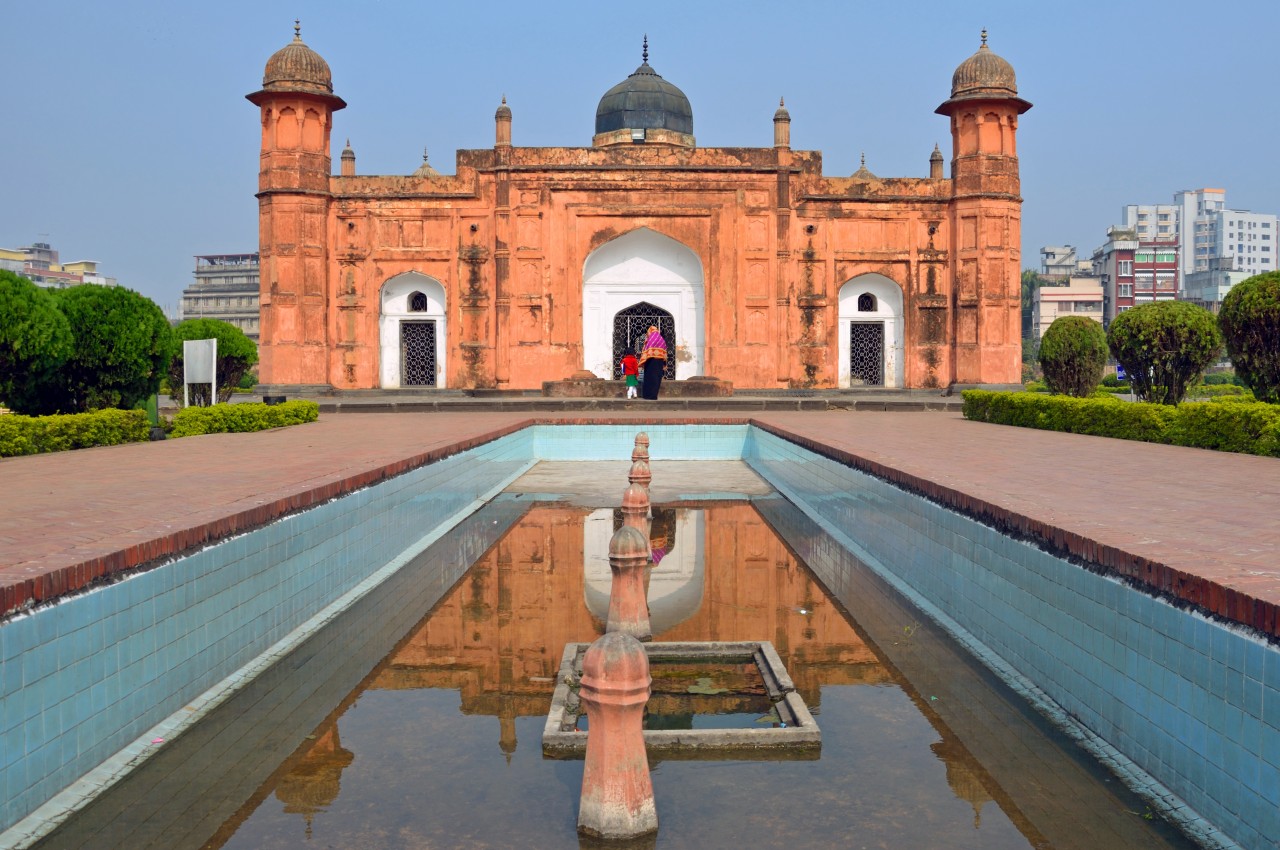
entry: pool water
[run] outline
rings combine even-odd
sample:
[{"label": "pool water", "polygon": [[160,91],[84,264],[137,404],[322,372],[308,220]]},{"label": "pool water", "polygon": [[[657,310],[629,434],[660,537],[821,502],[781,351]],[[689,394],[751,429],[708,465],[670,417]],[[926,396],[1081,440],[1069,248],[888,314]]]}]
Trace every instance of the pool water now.
[{"label": "pool water", "polygon": [[[600,543],[616,520],[612,512],[504,495],[471,518],[452,535],[491,541],[487,551],[437,604],[419,606],[420,577],[452,552],[444,540],[308,643],[39,845],[49,847],[282,848],[305,847],[574,847],[582,761],[543,759],[539,740],[564,645],[596,639],[602,632]],[[836,601],[773,529],[819,534],[786,500],[763,496],[755,501],[678,503],[663,506],[664,557],[650,577],[656,640],[770,640],[823,731],[822,752],[817,761],[651,760],[660,826],[655,847],[1052,848],[1180,848],[1192,846],[868,571],[856,598]],[[686,670],[658,689],[651,722],[758,724],[769,704],[726,700],[721,720],[697,721],[675,680],[716,692],[720,683]]]}]

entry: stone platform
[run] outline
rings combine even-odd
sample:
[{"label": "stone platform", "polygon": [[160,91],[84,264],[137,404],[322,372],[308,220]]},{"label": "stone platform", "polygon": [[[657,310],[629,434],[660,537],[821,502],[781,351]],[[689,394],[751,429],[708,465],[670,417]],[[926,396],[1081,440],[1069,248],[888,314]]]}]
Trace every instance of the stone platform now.
[{"label": "stone platform", "polygon": [[[549,398],[626,398],[626,386],[623,380],[600,380],[589,372],[575,377],[562,381],[543,382],[542,395]],[[729,382],[712,377],[695,376],[684,380],[663,380],[658,398],[724,398],[734,395],[733,385]]]}]

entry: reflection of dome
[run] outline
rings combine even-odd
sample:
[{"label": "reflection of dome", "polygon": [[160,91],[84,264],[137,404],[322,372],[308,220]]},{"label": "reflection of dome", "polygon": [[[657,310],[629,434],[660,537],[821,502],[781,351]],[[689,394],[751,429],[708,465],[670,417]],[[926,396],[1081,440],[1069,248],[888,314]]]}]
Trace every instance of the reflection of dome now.
[{"label": "reflection of dome", "polygon": [[272,55],[266,64],[263,81],[263,90],[313,91],[320,94],[333,94],[331,71],[326,61],[301,40],[299,27],[295,25],[295,36],[292,42]]},{"label": "reflection of dome", "polygon": [[284,805],[283,811],[288,814],[303,814],[306,820],[309,833],[312,816],[328,808],[339,797],[341,773],[354,759],[354,753],[341,747],[338,737],[337,726],[332,726],[330,731],[321,736],[295,767],[279,781],[275,789],[275,795]]},{"label": "reflection of dome", "polygon": [[[693,120],[690,102],[680,89],[657,74],[649,64],[646,38],[640,66],[629,77],[606,92],[600,101],[597,110],[595,129],[597,144],[636,141],[660,142],[693,146]],[[637,139],[630,132],[636,130],[646,131]],[[608,140],[599,139],[608,134]]]}]

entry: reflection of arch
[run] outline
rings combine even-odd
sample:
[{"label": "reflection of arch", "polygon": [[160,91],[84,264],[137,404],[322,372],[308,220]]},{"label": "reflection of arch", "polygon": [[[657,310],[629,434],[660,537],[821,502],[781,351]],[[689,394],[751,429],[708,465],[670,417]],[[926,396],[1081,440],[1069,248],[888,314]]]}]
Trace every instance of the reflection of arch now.
[{"label": "reflection of arch", "polygon": [[379,329],[380,341],[380,387],[395,388],[405,386],[427,386],[441,388],[445,386],[447,341],[445,290],[438,281],[416,272],[409,272],[390,278],[381,288]]},{"label": "reflection of arch", "polygon": [[[648,591],[651,632],[656,637],[696,614],[703,601],[705,573],[703,510],[656,507],[652,534],[666,535],[667,555],[651,569]],[[608,545],[620,517],[615,521],[614,509],[604,508],[592,512],[584,522],[584,596],[588,610],[602,622],[607,622],[612,575],[608,558]]]},{"label": "reflection of arch", "polygon": [[[623,375],[620,362],[624,352],[629,348],[637,357],[642,353],[649,327],[656,326],[666,342],[669,352],[674,351],[676,338],[674,319],[669,312],[647,302],[642,301],[618,312],[613,318],[612,378],[620,379]],[[669,356],[665,363],[663,377],[667,379],[675,379],[675,356]]]},{"label": "reflection of arch", "polygon": [[841,287],[839,297],[839,331],[838,342],[839,386],[880,385],[899,388],[904,386],[903,325],[903,295],[901,287],[891,279],[879,274],[865,274],[853,278]]},{"label": "reflection of arch", "polygon": [[614,315],[642,301],[666,311],[672,316],[676,335],[670,355],[675,365],[675,378],[681,379],[702,373],[705,347],[703,271],[701,261],[695,253],[682,243],[649,229],[641,227],[608,242],[588,255],[583,268],[583,336],[584,366],[602,378],[609,378],[614,372],[612,329]]}]

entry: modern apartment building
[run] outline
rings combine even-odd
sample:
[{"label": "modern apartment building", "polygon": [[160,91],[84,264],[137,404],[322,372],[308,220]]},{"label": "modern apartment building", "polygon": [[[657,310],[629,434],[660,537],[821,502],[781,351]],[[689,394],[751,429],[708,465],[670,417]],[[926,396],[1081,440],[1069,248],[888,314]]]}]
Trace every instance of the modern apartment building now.
[{"label": "modern apartment building", "polygon": [[1034,291],[1032,305],[1032,332],[1036,338],[1040,338],[1057,317],[1068,315],[1083,316],[1102,323],[1104,312],[1104,296],[1102,279],[1098,277],[1074,275],[1068,278],[1065,285],[1043,286]]},{"label": "modern apartment building", "polygon": [[257,344],[259,337],[259,255],[255,253],[224,255],[200,255],[195,257],[195,283],[183,291],[181,306],[182,319],[213,318],[235,325]]},{"label": "modern apartment building", "polygon": [[96,261],[84,260],[60,263],[58,251],[45,242],[36,242],[29,246],[11,249],[0,248],[0,268],[6,269],[29,279],[38,285],[49,288],[63,288],[87,283],[110,286],[118,285],[116,279],[99,274]]},{"label": "modern apartment building", "polygon": [[1183,298],[1215,310],[1231,286],[1247,277],[1280,269],[1280,247],[1276,244],[1280,235],[1280,219],[1275,215],[1227,208],[1224,189],[1184,190],[1175,194],[1175,204],[1180,210],[1180,235],[1182,242],[1180,269],[1183,282]]},{"label": "modern apartment building", "polygon": [[1041,276],[1052,279],[1063,279],[1075,275],[1082,274],[1087,275],[1091,274],[1092,264],[1089,258],[1081,259],[1075,246],[1065,245],[1063,246],[1045,246],[1040,249],[1041,259]]},{"label": "modern apartment building", "polygon": [[1107,241],[1094,251],[1092,259],[1092,275],[1099,280],[1103,295],[1103,322],[1106,327],[1121,312],[1135,305],[1134,290],[1134,258],[1139,246],[1139,242],[1136,231],[1113,225],[1107,232]]}]

